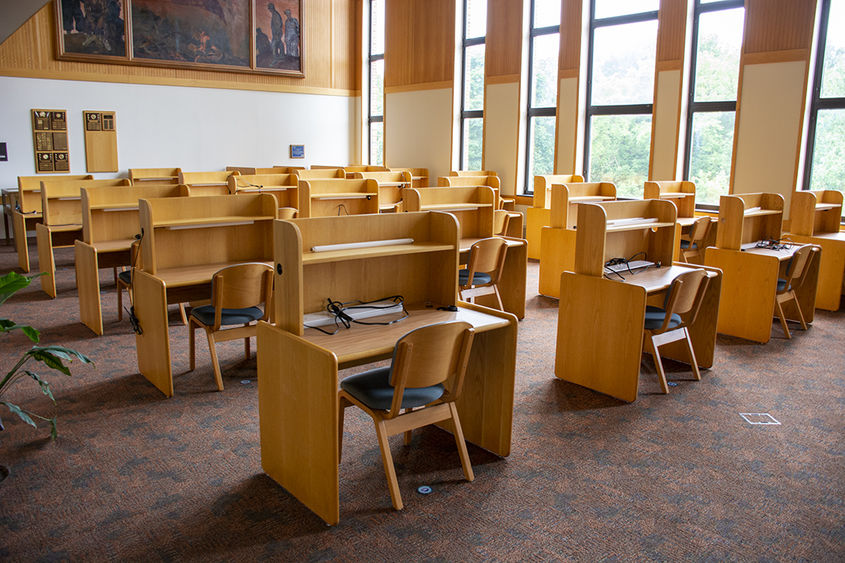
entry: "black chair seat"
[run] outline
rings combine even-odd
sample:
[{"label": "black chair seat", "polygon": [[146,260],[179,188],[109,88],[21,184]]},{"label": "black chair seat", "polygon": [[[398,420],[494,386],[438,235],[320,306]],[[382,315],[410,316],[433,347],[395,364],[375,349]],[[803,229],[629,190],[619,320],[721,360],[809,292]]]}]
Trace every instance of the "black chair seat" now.
[{"label": "black chair seat", "polygon": [[697,244],[693,243],[690,241],[682,239],[680,242],[680,248],[684,250],[691,249],[697,249]]},{"label": "black chair seat", "polygon": [[779,278],[777,281],[777,292],[782,292],[787,290],[790,288],[788,287],[789,283],[788,280]]},{"label": "black chair seat", "polygon": [[131,285],[131,270],[125,270],[118,273],[118,277],[120,281],[127,285]]},{"label": "black chair seat", "polygon": [[[394,389],[389,383],[391,371],[390,366],[371,370],[345,378],[340,383],[341,388],[371,409],[384,410],[389,409],[393,401]],[[440,398],[444,392],[443,384],[438,384],[433,386],[418,388],[405,388],[402,400],[402,408],[413,408],[425,405]]]},{"label": "black chair seat", "polygon": [[[666,314],[665,310],[659,307],[653,306],[647,306],[646,309],[644,327],[647,330],[655,330],[662,327]],[[668,327],[670,329],[679,326],[682,320],[679,314],[672,314]]]},{"label": "black chair seat", "polygon": [[[488,284],[492,282],[492,276],[487,273],[476,272],[473,277],[473,286],[482,285]],[[459,283],[462,287],[466,285],[469,277],[469,269],[461,269],[458,276],[459,278]]]},{"label": "black chair seat", "polygon": [[[221,325],[245,324],[257,320],[263,316],[263,311],[258,307],[251,307],[239,309],[231,309],[223,308],[221,316]],[[211,305],[203,305],[205,306],[196,307],[191,310],[191,316],[199,320],[203,325],[210,326],[214,326],[215,314],[215,308]]]}]

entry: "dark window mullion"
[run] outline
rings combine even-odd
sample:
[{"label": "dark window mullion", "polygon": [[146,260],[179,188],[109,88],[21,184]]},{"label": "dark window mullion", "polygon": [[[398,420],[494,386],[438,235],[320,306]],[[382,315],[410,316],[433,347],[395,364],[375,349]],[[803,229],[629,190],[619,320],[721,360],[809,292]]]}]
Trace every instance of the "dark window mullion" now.
[{"label": "dark window mullion", "polygon": [[591,20],[591,30],[596,28],[641,22],[655,20],[658,18],[658,11],[650,11],[633,14]]},{"label": "dark window mullion", "polygon": [[530,33],[531,38],[538,36],[559,33],[560,28],[559,24],[555,26],[548,26],[540,28],[531,28]]},{"label": "dark window mullion", "polygon": [[587,109],[587,116],[598,115],[628,115],[649,114],[653,114],[653,104],[631,104],[629,105],[612,105],[590,106]]}]

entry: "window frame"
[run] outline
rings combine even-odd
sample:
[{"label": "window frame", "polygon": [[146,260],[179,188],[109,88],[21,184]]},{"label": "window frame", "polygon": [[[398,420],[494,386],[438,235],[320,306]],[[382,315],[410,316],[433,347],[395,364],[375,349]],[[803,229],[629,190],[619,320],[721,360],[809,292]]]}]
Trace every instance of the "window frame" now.
[{"label": "window frame", "polygon": [[[479,45],[485,45],[485,67],[486,65],[486,29],[485,35],[471,38],[467,38],[467,10],[468,0],[463,0],[462,27],[461,60],[460,117],[459,151],[458,170],[464,170],[464,163],[467,147],[465,146],[466,120],[471,119],[484,118],[484,110],[467,110],[465,105],[466,103],[467,63],[467,48]],[[482,130],[482,168],[483,166],[483,128]]]},{"label": "window frame", "polygon": [[590,155],[591,141],[590,137],[591,129],[591,121],[593,116],[623,115],[649,115],[653,117],[653,94],[651,104],[619,104],[597,105],[592,104],[593,78],[593,63],[595,39],[595,30],[599,28],[650,21],[658,21],[658,10],[600,18],[595,18],[595,0],[590,0],[590,6],[588,40],[587,75],[585,96],[586,104],[584,133],[583,172],[588,181],[594,181],[589,176]]},{"label": "window frame", "polygon": [[[806,143],[802,190],[811,190],[813,160],[816,137],[817,122],[819,110],[837,109],[845,110],[845,97],[831,97],[825,98],[821,97],[821,91],[824,67],[824,58],[829,27],[829,20],[831,5],[831,0],[821,0],[821,6],[819,32],[812,88]],[[845,217],[841,217],[840,223],[845,225]]]},{"label": "window frame", "polygon": [[[533,186],[532,182],[531,164],[533,147],[532,140],[532,120],[536,117],[557,117],[557,106],[548,106],[534,107],[532,90],[534,65],[534,42],[537,37],[556,34],[560,37],[560,24],[546,27],[534,28],[535,0],[530,0],[529,19],[528,54],[527,104],[526,121],[525,167],[522,195],[530,196],[534,193],[533,189],[529,191],[528,187]],[[559,89],[559,81],[556,76],[556,89]]]},{"label": "window frame", "polygon": [[[689,88],[688,94],[683,169],[683,179],[689,182],[692,146],[692,126],[695,113],[733,112],[736,119],[737,100],[729,101],[706,101],[696,102],[694,98],[695,94],[697,62],[697,52],[701,14],[745,7],[744,0],[725,0],[714,2],[703,3],[699,0],[693,0],[693,13],[691,43]],[[701,203],[696,201],[696,209],[708,211],[715,211],[719,208],[718,204]]]},{"label": "window frame", "polygon": [[[382,113],[377,115],[373,113],[372,97],[373,81],[373,74],[372,69],[374,63],[384,60],[384,52],[377,54],[372,53],[373,23],[373,0],[369,0],[368,5],[369,28],[368,53],[367,62],[368,66],[367,107],[368,107],[367,136],[368,141],[367,160],[368,165],[373,165],[372,159],[373,151],[373,123],[384,123],[384,99],[382,102]],[[382,161],[381,165],[384,165],[384,130],[382,124]]]}]

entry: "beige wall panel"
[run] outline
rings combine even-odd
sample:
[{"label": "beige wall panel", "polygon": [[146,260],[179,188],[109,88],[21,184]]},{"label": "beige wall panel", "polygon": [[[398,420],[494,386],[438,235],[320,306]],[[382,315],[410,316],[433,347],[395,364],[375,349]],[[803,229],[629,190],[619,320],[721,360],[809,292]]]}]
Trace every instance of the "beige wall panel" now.
[{"label": "beige wall panel", "polygon": [[578,78],[562,78],[559,83],[558,111],[558,128],[555,173],[560,174],[580,174],[580,163],[576,164],[577,156],[577,141],[576,137],[578,126]]},{"label": "beige wall panel", "polygon": [[652,162],[652,168],[650,176],[651,180],[674,180],[676,176],[678,129],[681,77],[681,70],[658,72],[657,79],[656,98],[654,115],[655,119]]},{"label": "beige wall panel", "polygon": [[387,93],[385,100],[385,157],[389,166],[413,167],[428,168],[432,185],[436,184],[436,177],[448,175],[450,168],[451,133],[453,88],[401,92]]},{"label": "beige wall panel", "polygon": [[485,136],[484,145],[485,149],[484,162],[484,168],[496,171],[500,177],[503,194],[511,195],[516,193],[516,172],[517,162],[516,157],[519,138],[519,82],[497,84],[490,84],[486,86]]},{"label": "beige wall panel", "polygon": [[763,64],[749,65],[744,66],[739,118],[737,129],[736,162],[733,193],[746,193],[763,191],[780,193],[784,196],[786,204],[784,215],[788,217],[788,209],[794,185],[797,146],[800,141],[806,62],[800,61]]}]

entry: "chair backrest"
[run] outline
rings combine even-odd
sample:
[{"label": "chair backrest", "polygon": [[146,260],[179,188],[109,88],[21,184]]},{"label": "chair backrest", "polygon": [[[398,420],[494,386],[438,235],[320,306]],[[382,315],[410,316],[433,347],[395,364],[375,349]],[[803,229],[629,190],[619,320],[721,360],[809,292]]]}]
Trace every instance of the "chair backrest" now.
[{"label": "chair backrest", "polygon": [[480,240],[473,244],[470,250],[470,255],[468,267],[469,271],[469,282],[471,282],[475,273],[487,273],[491,274],[493,283],[498,283],[500,278],[504,263],[507,249],[507,244],[504,239],[497,237],[492,237]]},{"label": "chair backrest", "polygon": [[261,263],[246,263],[229,266],[217,271],[212,278],[212,303],[215,309],[215,318],[214,331],[220,327],[221,313],[223,308],[231,309],[253,307],[265,303],[263,320],[267,319],[271,308],[272,288],[272,269],[269,265]]},{"label": "chair backrest", "polygon": [[493,225],[493,234],[498,235],[507,235],[510,217],[510,212],[506,210],[497,209],[499,210],[494,210]]},{"label": "chair backrest", "polygon": [[659,332],[664,332],[673,314],[679,314],[683,319],[683,326],[688,326],[694,323],[701,305],[709,280],[707,272],[701,268],[678,275],[671,283],[666,301],[666,315],[663,325]]},{"label": "chair backrest", "polygon": [[391,369],[390,383],[394,388],[394,395],[390,413],[394,416],[399,414],[404,389],[428,386],[445,383],[447,400],[454,400],[459,397],[474,335],[474,330],[468,322],[451,321],[421,327],[406,334],[398,341],[395,347]]},{"label": "chair backrest", "polygon": [[694,222],[690,233],[690,239],[692,243],[699,243],[704,240],[708,233],[711,223],[711,219],[708,217],[701,217]]},{"label": "chair backrest", "polygon": [[793,255],[790,261],[786,274],[786,278],[789,282],[782,292],[784,292],[796,287],[800,287],[803,283],[805,277],[810,268],[808,267],[816,253],[820,250],[816,245],[803,245]]}]

